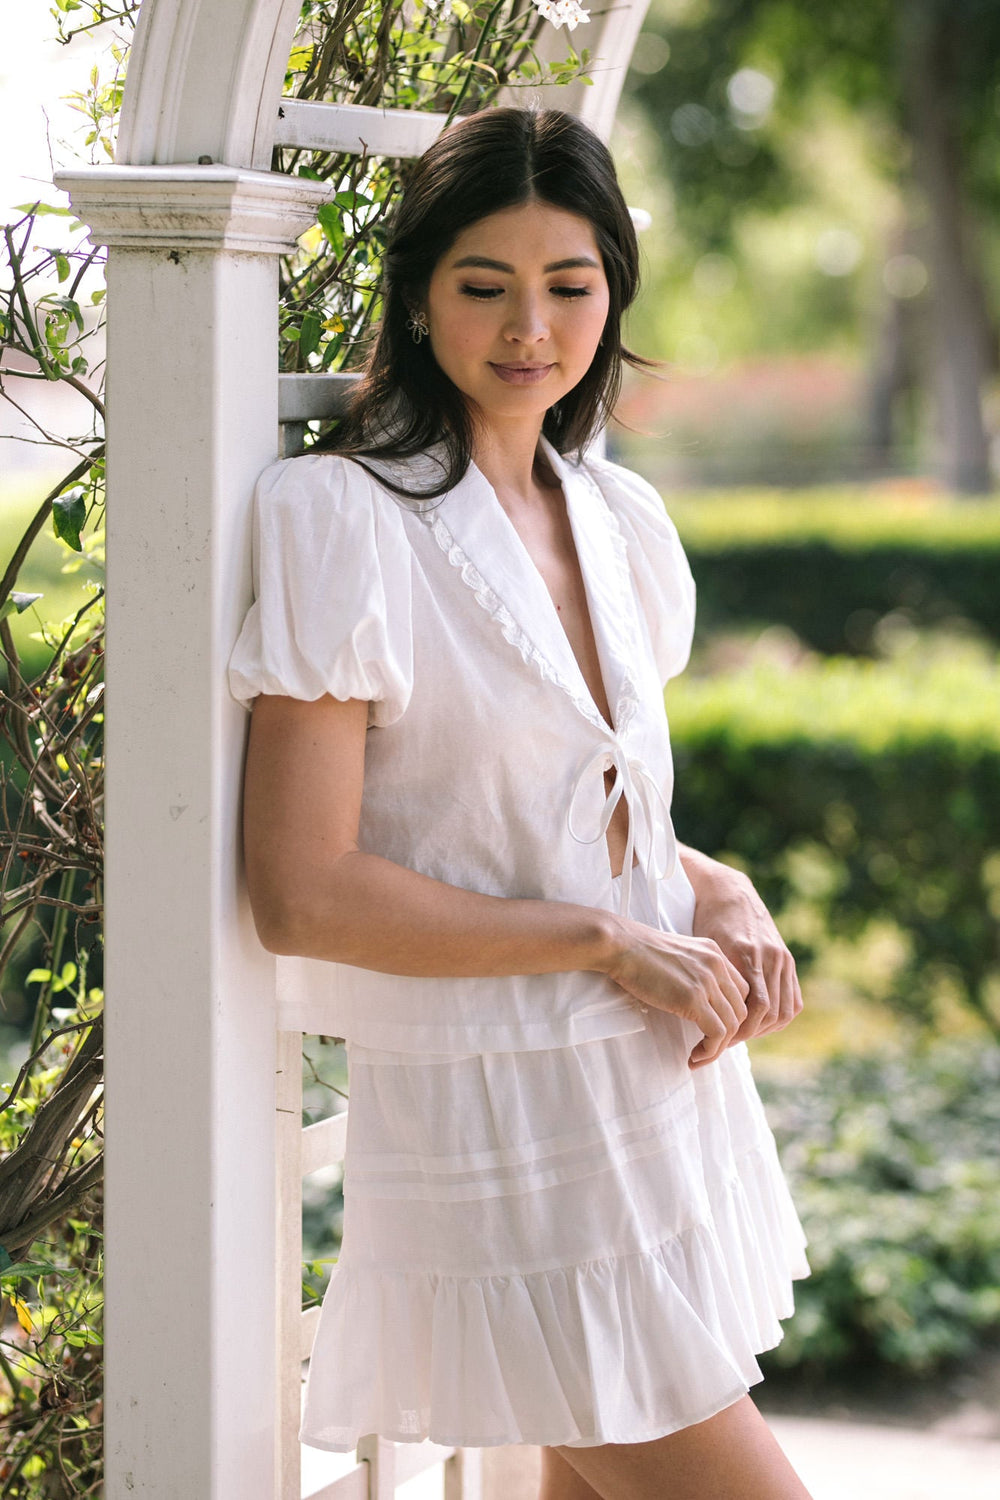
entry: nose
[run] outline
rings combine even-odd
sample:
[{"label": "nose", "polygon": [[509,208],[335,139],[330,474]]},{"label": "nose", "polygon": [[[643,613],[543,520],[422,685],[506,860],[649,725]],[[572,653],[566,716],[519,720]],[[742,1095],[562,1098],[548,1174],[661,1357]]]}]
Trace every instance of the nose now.
[{"label": "nose", "polygon": [[505,338],[511,343],[534,344],[544,342],[549,336],[548,320],[545,315],[542,298],[528,292],[512,300],[510,312],[504,331]]}]

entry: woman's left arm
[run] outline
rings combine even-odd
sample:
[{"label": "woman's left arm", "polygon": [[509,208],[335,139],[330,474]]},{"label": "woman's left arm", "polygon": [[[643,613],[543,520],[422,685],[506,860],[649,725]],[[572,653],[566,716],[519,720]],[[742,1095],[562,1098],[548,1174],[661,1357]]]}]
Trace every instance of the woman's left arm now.
[{"label": "woman's left arm", "polygon": [[681,846],[680,859],[695,892],[694,936],[712,939],[751,987],[746,1000],[748,1016],[733,1041],[743,1041],[787,1026],[800,1013],[803,1003],[793,957],[781,937],[772,918],[748,876],[687,846]]}]

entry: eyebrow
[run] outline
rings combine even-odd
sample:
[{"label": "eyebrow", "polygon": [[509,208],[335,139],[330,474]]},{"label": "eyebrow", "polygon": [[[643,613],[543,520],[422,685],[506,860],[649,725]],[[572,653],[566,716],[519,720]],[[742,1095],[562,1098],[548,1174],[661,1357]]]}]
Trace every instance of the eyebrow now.
[{"label": "eyebrow", "polygon": [[[516,269],[513,265],[480,256],[471,255],[454,262],[453,269],[469,268],[488,269],[515,275]],[[584,268],[599,269],[599,263],[590,256],[579,256],[548,264],[543,269],[545,274],[571,269]]]}]

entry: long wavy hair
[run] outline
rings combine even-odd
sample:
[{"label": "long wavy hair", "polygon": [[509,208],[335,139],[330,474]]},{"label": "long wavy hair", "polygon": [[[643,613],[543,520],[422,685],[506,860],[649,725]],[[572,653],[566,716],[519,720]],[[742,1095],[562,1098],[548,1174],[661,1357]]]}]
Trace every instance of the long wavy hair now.
[{"label": "long wavy hair", "polygon": [[[443,473],[438,484],[419,492],[419,499],[432,499],[455,487],[467,472],[472,456],[474,417],[462,393],[438,366],[427,341],[415,343],[407,324],[413,309],[422,307],[435,266],[465,228],[498,211],[537,200],[585,218],[593,227],[609,290],[609,309],[600,345],[584,378],[544,414],[543,433],[559,453],[580,452],[610,416],[619,394],[623,364],[648,365],[621,344],[620,321],[638,291],[639,261],[635,230],[620,189],[610,153],[597,136],[573,116],[560,111],[501,108],[483,111],[447,129],[416,163],[391,222],[383,265],[383,314],[371,355],[341,423],[320,446],[359,459],[406,460],[437,444]],[[400,496],[414,493],[390,482]]]}]

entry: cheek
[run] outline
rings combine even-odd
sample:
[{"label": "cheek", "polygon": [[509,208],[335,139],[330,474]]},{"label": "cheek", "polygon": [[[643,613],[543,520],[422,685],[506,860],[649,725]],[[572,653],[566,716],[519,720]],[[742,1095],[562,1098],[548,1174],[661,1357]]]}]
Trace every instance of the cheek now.
[{"label": "cheek", "polygon": [[476,304],[470,304],[470,308],[448,309],[432,324],[435,348],[446,359],[462,359],[477,353],[484,341],[492,337],[492,327],[487,327],[488,319]]},{"label": "cheek", "polygon": [[586,308],[581,310],[575,322],[573,333],[573,339],[581,358],[591,359],[596,351],[605,328],[610,301],[606,297],[589,299]]}]

